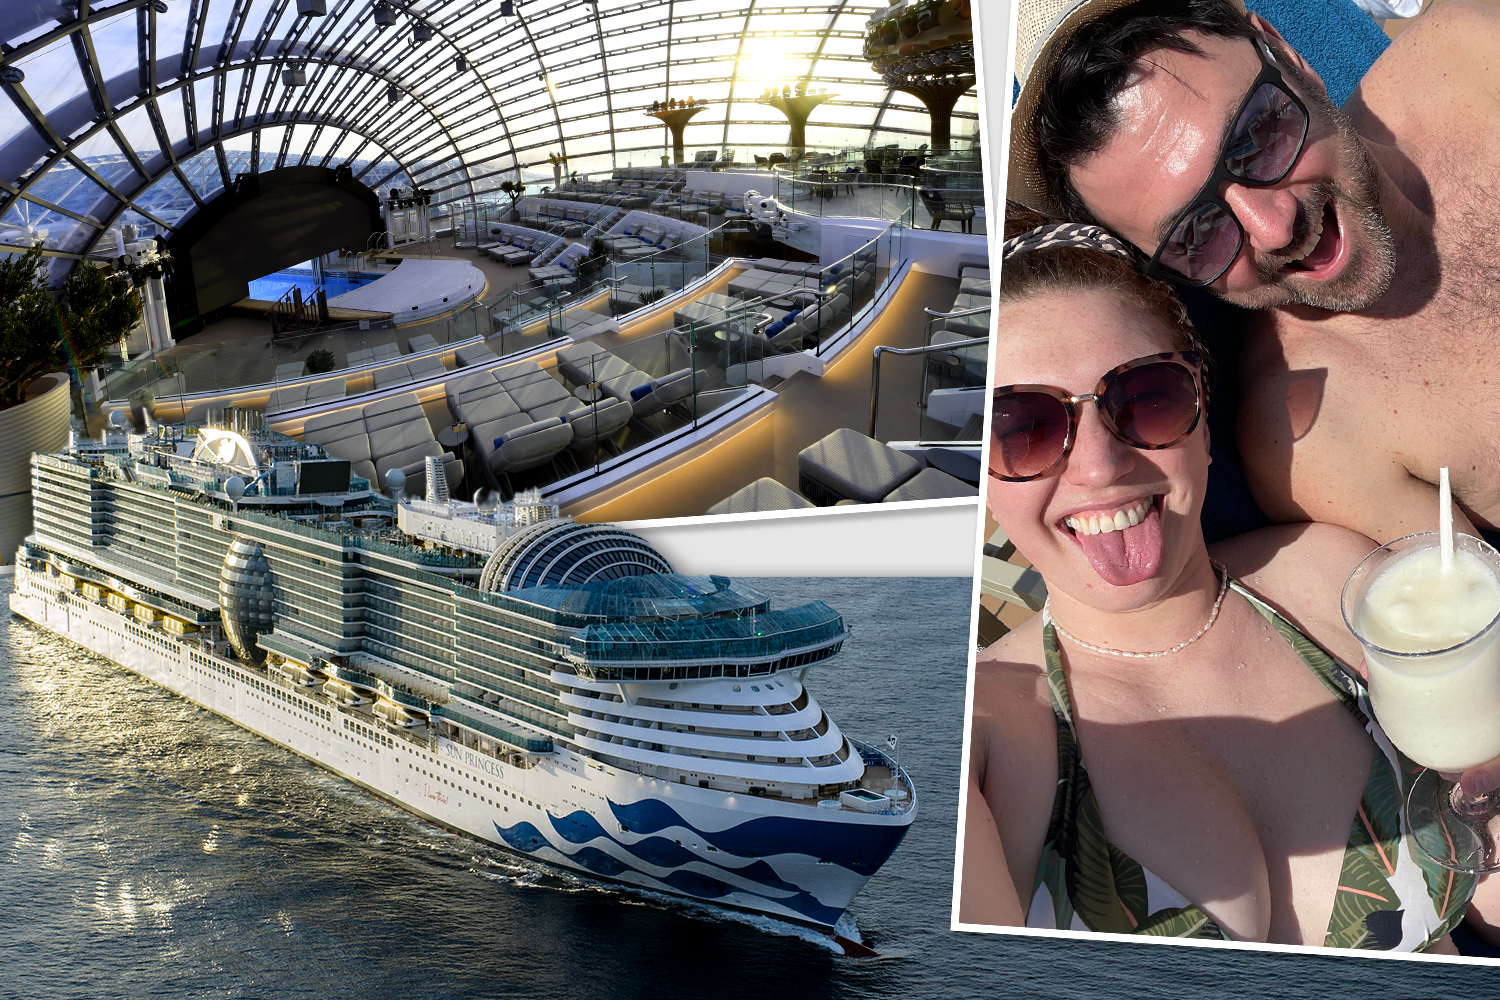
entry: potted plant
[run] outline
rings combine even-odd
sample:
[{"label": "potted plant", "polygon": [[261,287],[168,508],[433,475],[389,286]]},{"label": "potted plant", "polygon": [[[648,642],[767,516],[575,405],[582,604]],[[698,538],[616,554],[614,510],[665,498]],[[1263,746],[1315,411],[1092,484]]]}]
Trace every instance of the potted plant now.
[{"label": "potted plant", "polygon": [[68,276],[59,297],[46,287],[42,246],[36,245],[24,254],[0,254],[0,563],[11,565],[17,545],[31,531],[30,454],[61,450],[67,444],[71,401],[69,368],[80,374],[98,365],[135,325],[141,313],[128,277],[82,262]]},{"label": "potted plant", "polygon": [[305,367],[308,374],[316,375],[334,371],[337,366],[336,358],[332,351],[326,348],[320,348],[310,353],[305,360]]}]

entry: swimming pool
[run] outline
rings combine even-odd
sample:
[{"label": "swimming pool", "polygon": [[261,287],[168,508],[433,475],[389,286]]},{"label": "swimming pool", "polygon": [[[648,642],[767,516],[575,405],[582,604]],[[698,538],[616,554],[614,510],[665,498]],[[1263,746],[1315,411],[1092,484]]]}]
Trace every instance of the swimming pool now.
[{"label": "swimming pool", "polygon": [[[310,269],[287,269],[249,281],[249,298],[276,302],[294,286],[301,287],[303,300],[311,299],[318,286]],[[322,286],[329,299],[373,282],[384,276],[380,274],[363,274],[351,281],[343,272],[330,272],[324,271]]]}]

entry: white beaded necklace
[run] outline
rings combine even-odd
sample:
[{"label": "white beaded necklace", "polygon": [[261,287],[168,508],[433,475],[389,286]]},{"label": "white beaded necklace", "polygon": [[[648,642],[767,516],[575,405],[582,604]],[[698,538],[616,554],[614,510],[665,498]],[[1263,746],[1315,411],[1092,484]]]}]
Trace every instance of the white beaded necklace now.
[{"label": "white beaded necklace", "polygon": [[1219,591],[1207,621],[1193,636],[1166,650],[1150,652],[1129,651],[1099,646],[1080,639],[1067,631],[1050,615],[1050,596],[1045,603],[1043,610],[1044,620],[1050,620],[1056,632],[1071,642],[1091,652],[1129,658],[1160,658],[1180,651],[1195,642],[1208,632],[1216,621],[1226,594],[1229,581],[1228,574],[1220,564],[1211,560],[1211,564],[1220,574],[1221,582]]}]

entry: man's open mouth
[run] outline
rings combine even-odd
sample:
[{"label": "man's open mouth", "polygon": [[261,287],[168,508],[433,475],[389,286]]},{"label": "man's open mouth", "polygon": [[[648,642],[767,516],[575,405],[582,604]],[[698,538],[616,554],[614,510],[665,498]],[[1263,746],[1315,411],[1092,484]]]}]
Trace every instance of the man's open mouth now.
[{"label": "man's open mouth", "polygon": [[1300,256],[1283,266],[1283,273],[1303,275],[1319,279],[1330,277],[1341,268],[1346,257],[1345,250],[1347,243],[1333,200],[1329,198],[1314,224],[1315,228],[1309,235]]}]

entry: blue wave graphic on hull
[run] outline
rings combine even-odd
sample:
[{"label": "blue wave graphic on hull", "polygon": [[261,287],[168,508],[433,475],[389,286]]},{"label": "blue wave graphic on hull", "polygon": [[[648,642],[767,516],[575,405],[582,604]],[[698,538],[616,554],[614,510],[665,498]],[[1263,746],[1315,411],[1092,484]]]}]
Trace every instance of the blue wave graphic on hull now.
[{"label": "blue wave graphic on hull", "polygon": [[801,892],[801,887],[781,879],[765,861],[757,860],[748,865],[732,868],[702,857],[672,840],[661,837],[649,837],[633,843],[624,842],[608,833],[592,814],[578,810],[565,817],[548,816],[553,826],[562,837],[574,844],[585,844],[593,840],[603,838],[615,844],[624,851],[654,867],[668,869],[679,868],[691,862],[708,864],[772,889],[793,893]]},{"label": "blue wave graphic on hull", "polygon": [[786,853],[808,854],[839,865],[866,877],[873,876],[895,850],[909,829],[909,824],[894,826],[861,825],[774,817],[756,818],[718,832],[705,832],[689,823],[669,805],[659,800],[645,799],[627,806],[609,800],[610,809],[626,830],[648,835],[674,826],[690,830],[721,851],[740,857],[753,858]]},{"label": "blue wave graphic on hull", "polygon": [[[728,883],[700,872],[678,869],[661,878],[632,868],[623,861],[595,847],[583,846],[570,853],[555,845],[533,824],[524,821],[509,827],[493,824],[499,835],[508,846],[522,853],[534,854],[547,846],[557,851],[585,870],[603,877],[617,879],[627,872],[633,872],[673,892],[711,901],[719,900],[734,893],[756,896],[800,914],[810,921],[832,927],[843,913],[842,909],[824,905],[811,894],[783,880],[763,861],[757,861],[740,869],[721,869],[767,887],[793,893],[788,896],[771,896]],[[566,819],[572,833],[576,836],[587,826],[576,818],[581,814],[576,812]],[[611,838],[599,827],[600,835],[628,851],[631,847]],[[670,845],[688,855],[688,860],[709,863],[674,844]],[[558,818],[549,816],[556,826]]]},{"label": "blue wave graphic on hull", "polygon": [[542,848],[551,846],[550,841],[533,825],[524,821],[509,827],[501,827],[498,823],[494,824],[497,831],[506,844],[518,851],[529,854]]}]

